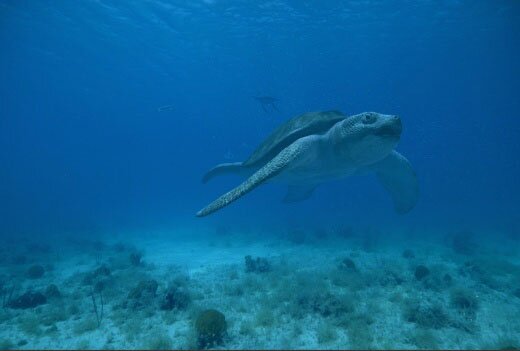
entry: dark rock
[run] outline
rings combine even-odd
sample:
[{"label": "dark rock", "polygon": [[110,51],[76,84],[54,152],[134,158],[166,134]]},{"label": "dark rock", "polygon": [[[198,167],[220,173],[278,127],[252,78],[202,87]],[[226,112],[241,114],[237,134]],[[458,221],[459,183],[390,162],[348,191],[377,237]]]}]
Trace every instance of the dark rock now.
[{"label": "dark rock", "polygon": [[263,273],[267,272],[271,270],[271,268],[270,264],[266,258],[262,258],[258,257],[254,259],[249,255],[245,256],[245,260],[246,272],[250,272]]},{"label": "dark rock", "polygon": [[130,263],[133,266],[140,266],[142,263],[142,255],[141,253],[133,252],[135,253],[131,253],[129,257]]},{"label": "dark rock", "polygon": [[446,273],[443,277],[444,284],[445,282],[447,285],[451,285],[453,281],[453,279],[450,274]]},{"label": "dark rock", "polygon": [[191,300],[189,295],[185,289],[180,287],[173,286],[168,289],[165,294],[160,304],[160,308],[163,310],[169,310],[178,309],[182,310],[186,308],[189,304]]},{"label": "dark rock", "polygon": [[198,347],[203,349],[220,345],[222,344],[227,331],[227,324],[224,315],[220,312],[213,309],[202,311],[196,320],[195,327],[197,335]]},{"label": "dark rock", "polygon": [[38,279],[44,276],[45,270],[43,266],[38,264],[37,264],[29,267],[26,273],[27,277],[30,279]]},{"label": "dark rock", "polygon": [[48,285],[45,291],[45,295],[48,299],[57,298],[61,297],[61,294],[58,288],[55,284]]},{"label": "dark rock", "polygon": [[339,265],[339,268],[343,270],[356,270],[356,266],[353,260],[349,258],[344,258]]},{"label": "dark rock", "polygon": [[430,272],[428,268],[426,266],[422,265],[418,265],[415,270],[414,274],[416,279],[419,280],[421,280],[430,274]]},{"label": "dark rock", "polygon": [[24,309],[33,308],[46,303],[47,301],[46,297],[42,293],[29,291],[24,294],[13,300],[8,303],[8,307],[15,309]]}]

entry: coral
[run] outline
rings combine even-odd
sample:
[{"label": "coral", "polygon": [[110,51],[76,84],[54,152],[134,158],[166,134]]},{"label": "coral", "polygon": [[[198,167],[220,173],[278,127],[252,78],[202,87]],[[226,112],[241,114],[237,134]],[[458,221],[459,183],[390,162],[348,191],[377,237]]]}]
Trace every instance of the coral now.
[{"label": "coral", "polygon": [[157,294],[156,293],[158,286],[158,282],[152,279],[150,280],[144,280],[140,281],[134,289],[132,289],[128,295],[129,300],[130,299],[139,299],[149,297],[153,297]]},{"label": "coral", "polygon": [[128,295],[128,301],[124,304],[135,310],[145,309],[149,309],[155,304],[154,300],[158,287],[157,281],[151,279],[149,280],[142,280],[130,291]]},{"label": "coral", "polygon": [[378,281],[380,285],[385,287],[388,286],[396,286],[400,285],[405,282],[405,280],[402,275],[398,272],[392,269],[387,269],[389,270],[383,270],[382,273],[383,273]]},{"label": "coral", "polygon": [[351,300],[351,295],[336,296],[327,291],[317,290],[311,290],[305,291],[301,290],[297,293],[296,300],[296,308],[299,313],[304,313],[311,312],[319,314],[324,317],[351,314],[354,310],[354,306]]},{"label": "coral", "polygon": [[15,309],[24,309],[33,308],[46,303],[47,301],[46,297],[42,293],[29,291],[24,294],[13,300],[8,303],[8,307]]},{"label": "coral", "polygon": [[227,329],[227,323],[224,315],[220,311],[212,309],[202,311],[196,320],[195,327],[197,335],[198,347],[203,348],[216,346],[222,344],[224,336],[226,335]]},{"label": "coral", "polygon": [[403,312],[403,315],[406,321],[414,323],[421,327],[426,328],[440,329],[450,325],[450,321],[449,317],[442,307],[441,305],[428,303],[427,301],[413,300],[408,300],[405,304]]},{"label": "coral", "polygon": [[94,270],[90,272],[86,273],[83,279],[83,284],[88,285],[93,285],[97,283],[99,281],[111,275],[111,271],[107,266],[103,264]]},{"label": "coral", "polygon": [[451,306],[460,312],[469,317],[474,315],[478,309],[479,305],[476,296],[469,290],[461,288],[457,288],[452,290],[450,296],[450,300]]},{"label": "coral", "polygon": [[423,279],[430,274],[430,270],[425,266],[423,265],[419,265],[415,268],[414,275],[417,280],[421,280]]},{"label": "coral", "polygon": [[61,294],[58,288],[55,284],[52,284],[46,287],[48,288],[45,289],[45,293],[44,295],[49,299],[57,298],[61,297]]},{"label": "coral", "polygon": [[270,271],[271,267],[269,261],[265,258],[258,257],[254,259],[249,255],[245,257],[245,267],[246,272],[264,273]]},{"label": "coral", "polygon": [[29,267],[26,273],[26,276],[30,279],[38,279],[44,276],[45,270],[43,266],[38,264],[37,264]]},{"label": "coral", "polygon": [[166,292],[162,299],[159,307],[163,310],[181,309],[186,309],[190,303],[191,299],[188,293],[185,288],[175,286],[171,286]]}]

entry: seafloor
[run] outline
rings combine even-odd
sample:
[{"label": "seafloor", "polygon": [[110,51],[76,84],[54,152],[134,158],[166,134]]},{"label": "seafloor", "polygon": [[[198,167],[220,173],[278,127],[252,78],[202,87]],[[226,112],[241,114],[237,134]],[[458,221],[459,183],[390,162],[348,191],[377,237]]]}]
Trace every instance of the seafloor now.
[{"label": "seafloor", "polygon": [[[476,233],[470,231],[447,233],[420,233],[411,229],[404,234],[389,233],[379,230],[347,227],[284,229],[256,233],[246,228],[221,226],[204,236],[182,236],[177,233],[112,234],[105,236],[80,239],[76,236],[33,239],[20,237],[4,241],[0,248],[0,298],[3,307],[0,311],[0,349],[72,349],[76,348],[131,349],[139,348],[150,349],[211,347],[236,349],[323,348],[329,349],[362,348],[406,349],[425,348],[459,349],[478,348],[494,349],[520,347],[520,239],[516,232]],[[225,317],[225,332],[210,343],[202,338],[196,320],[205,309],[218,309]]]}]

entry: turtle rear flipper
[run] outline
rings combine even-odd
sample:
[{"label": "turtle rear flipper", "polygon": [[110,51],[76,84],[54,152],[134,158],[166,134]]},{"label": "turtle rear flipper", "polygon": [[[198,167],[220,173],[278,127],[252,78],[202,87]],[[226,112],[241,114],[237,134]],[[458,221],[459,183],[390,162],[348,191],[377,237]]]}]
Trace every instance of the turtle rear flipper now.
[{"label": "turtle rear flipper", "polygon": [[267,180],[276,176],[281,172],[305,150],[305,142],[299,140],[284,149],[275,157],[245,181],[237,187],[223,195],[198,212],[196,213],[197,217],[202,217],[210,214],[228,205],[232,202],[238,199],[258,186]]},{"label": "turtle rear flipper", "polygon": [[203,176],[202,181],[203,183],[207,183],[209,181],[214,177],[226,174],[239,174],[243,171],[244,167],[242,162],[235,162],[233,163],[223,163],[216,166],[209,171]]}]

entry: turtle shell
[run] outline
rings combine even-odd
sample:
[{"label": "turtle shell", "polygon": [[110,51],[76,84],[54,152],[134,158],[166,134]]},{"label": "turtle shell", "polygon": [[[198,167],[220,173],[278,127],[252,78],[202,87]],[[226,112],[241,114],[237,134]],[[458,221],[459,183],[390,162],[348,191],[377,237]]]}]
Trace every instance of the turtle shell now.
[{"label": "turtle shell", "polygon": [[266,163],[273,158],[282,150],[298,139],[309,135],[320,134],[324,134],[333,126],[340,121],[348,117],[339,111],[324,111],[322,112],[309,112],[290,119],[275,130],[259,146],[243,164],[245,166],[260,166]]}]

